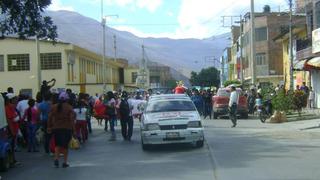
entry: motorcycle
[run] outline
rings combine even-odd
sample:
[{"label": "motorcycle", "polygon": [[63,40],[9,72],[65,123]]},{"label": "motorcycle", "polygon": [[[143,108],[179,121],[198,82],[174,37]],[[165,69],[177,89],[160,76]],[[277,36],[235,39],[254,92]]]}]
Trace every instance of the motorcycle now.
[{"label": "motorcycle", "polygon": [[263,104],[257,107],[257,110],[259,118],[262,123],[265,123],[266,119],[270,118],[272,115],[272,107],[271,100],[266,100]]}]

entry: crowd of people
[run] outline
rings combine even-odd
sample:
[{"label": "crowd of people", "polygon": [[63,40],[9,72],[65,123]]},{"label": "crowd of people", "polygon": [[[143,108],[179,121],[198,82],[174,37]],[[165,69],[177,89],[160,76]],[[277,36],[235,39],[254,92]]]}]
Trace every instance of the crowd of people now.
[{"label": "crowd of people", "polygon": [[[141,117],[141,111],[135,108],[137,103],[143,103],[148,97],[149,92],[142,96],[141,92],[130,93],[123,91],[114,92],[110,91],[104,94],[92,96],[88,94],[82,93],[77,94],[73,93],[71,89],[58,93],[54,93],[50,91],[56,80],[47,82],[43,82],[41,89],[34,99],[26,94],[22,94],[16,95],[12,87],[7,88],[7,92],[1,93],[5,104],[5,113],[8,125],[8,128],[11,139],[11,148],[14,152],[18,152],[24,149],[31,153],[40,151],[39,146],[43,143],[43,149],[41,151],[54,156],[54,167],[60,167],[59,158],[63,154],[63,159],[62,168],[69,167],[68,160],[68,151],[70,142],[72,138],[76,139],[81,144],[85,144],[92,130],[91,122],[92,118],[97,120],[100,126],[104,120],[104,131],[110,131],[110,141],[116,141],[115,127],[120,119],[122,139],[126,141],[131,141],[133,130],[133,117]],[[15,157],[13,152],[14,164],[20,164]]]},{"label": "crowd of people", "polygon": [[[43,81],[41,89],[37,94],[35,99],[23,93],[16,95],[12,87],[7,88],[7,92],[1,93],[3,97],[5,105],[5,113],[11,138],[11,148],[16,152],[20,152],[22,147],[26,147],[28,152],[39,152],[39,146],[40,140],[43,145],[43,152],[54,155],[54,166],[59,168],[59,156],[63,154],[63,160],[62,167],[65,168],[69,166],[68,161],[68,151],[70,140],[75,137],[81,144],[86,143],[92,130],[91,120],[96,118],[98,126],[104,126],[104,131],[110,132],[109,141],[117,141],[115,129],[120,119],[122,139],[126,141],[131,141],[133,130],[133,119],[137,117],[140,121],[142,111],[139,107],[139,104],[143,104],[147,102],[149,97],[153,93],[151,89],[142,93],[139,91],[129,93],[125,91],[109,91],[103,95],[96,94],[92,96],[84,93],[74,94],[71,89],[58,93],[53,93],[50,89],[56,84],[53,78],[50,82]],[[212,118],[214,90],[208,89],[206,90],[188,89],[179,82],[177,86],[172,93],[189,95],[199,113],[204,119],[208,118]],[[244,92],[247,97],[249,113],[253,113],[256,107],[262,104],[262,88],[258,86],[257,88],[253,87],[249,90]],[[239,96],[234,86],[232,86],[229,104],[230,111],[230,115],[234,128],[236,125],[236,112]],[[304,84],[300,87],[298,85],[296,91],[302,91],[308,95],[309,108],[313,108],[314,91]],[[277,94],[284,87],[278,86],[269,93],[271,98],[273,93]],[[19,163],[13,153],[13,158],[15,165]]]}]

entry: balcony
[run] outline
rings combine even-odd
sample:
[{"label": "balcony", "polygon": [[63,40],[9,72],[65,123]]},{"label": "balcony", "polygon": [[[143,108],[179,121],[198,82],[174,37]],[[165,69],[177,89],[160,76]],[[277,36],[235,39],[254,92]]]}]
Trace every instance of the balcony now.
[{"label": "balcony", "polygon": [[297,60],[301,60],[309,58],[313,56],[312,51],[312,40],[308,38],[309,39],[298,39],[296,42],[297,48],[297,52],[296,56]]}]

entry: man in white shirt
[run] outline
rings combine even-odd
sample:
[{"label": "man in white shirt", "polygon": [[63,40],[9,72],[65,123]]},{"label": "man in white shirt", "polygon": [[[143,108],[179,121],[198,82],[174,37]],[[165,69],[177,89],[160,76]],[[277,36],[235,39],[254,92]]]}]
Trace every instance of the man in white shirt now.
[{"label": "man in white shirt", "polygon": [[16,109],[18,110],[20,118],[22,118],[24,115],[25,110],[29,108],[28,101],[29,97],[26,95],[21,95],[22,98],[21,101],[18,102]]},{"label": "man in white shirt", "polygon": [[233,127],[236,127],[237,123],[237,109],[239,98],[239,96],[236,90],[236,87],[235,86],[231,86],[231,92],[229,102],[229,111],[230,115],[229,116],[233,124],[232,128]]}]

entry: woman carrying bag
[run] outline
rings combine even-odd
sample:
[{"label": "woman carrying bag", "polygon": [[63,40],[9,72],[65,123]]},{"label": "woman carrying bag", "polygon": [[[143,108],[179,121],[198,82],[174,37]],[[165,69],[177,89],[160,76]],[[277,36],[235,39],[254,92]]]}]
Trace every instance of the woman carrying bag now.
[{"label": "woman carrying bag", "polygon": [[117,119],[116,110],[116,101],[113,92],[109,91],[106,96],[105,99],[104,104],[106,107],[106,113],[108,120],[110,124],[110,126],[111,136],[109,140],[111,141],[115,141],[116,140],[115,125]]},{"label": "woman carrying bag", "polygon": [[58,168],[59,166],[59,157],[60,153],[62,153],[64,158],[64,163],[63,161],[62,167],[65,168],[69,167],[69,164],[67,163],[68,159],[68,147],[74,131],[75,113],[74,114],[73,107],[68,103],[69,97],[69,96],[66,92],[62,92],[59,96],[59,99],[58,104],[54,105],[51,110],[49,114],[48,127],[48,133],[52,133],[55,139],[55,147],[54,166]]}]

